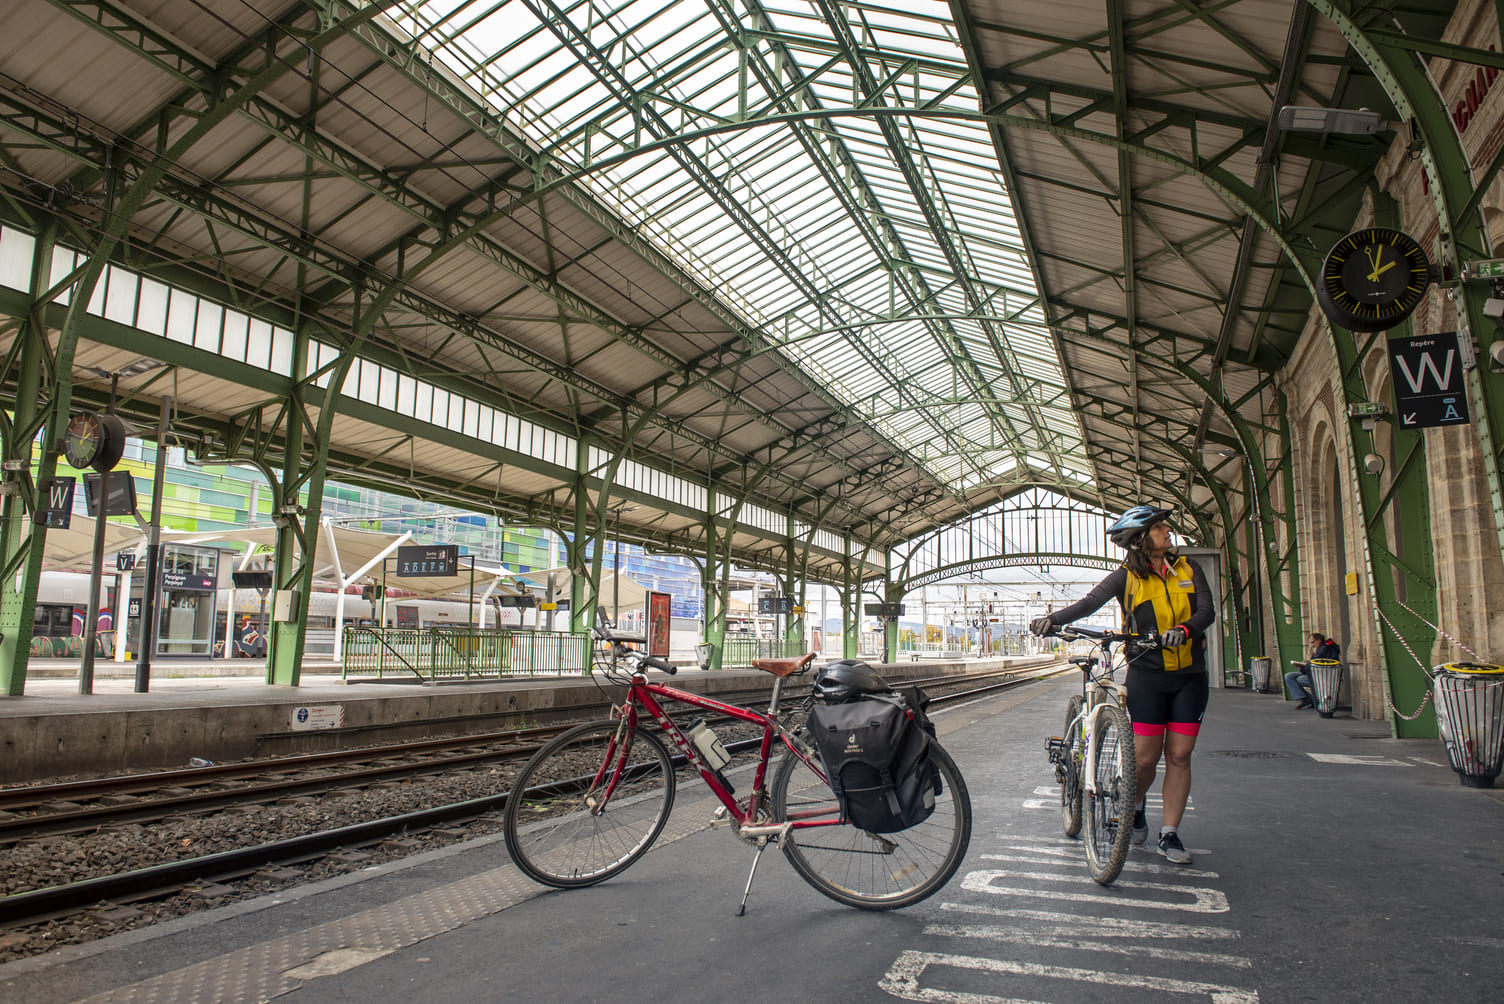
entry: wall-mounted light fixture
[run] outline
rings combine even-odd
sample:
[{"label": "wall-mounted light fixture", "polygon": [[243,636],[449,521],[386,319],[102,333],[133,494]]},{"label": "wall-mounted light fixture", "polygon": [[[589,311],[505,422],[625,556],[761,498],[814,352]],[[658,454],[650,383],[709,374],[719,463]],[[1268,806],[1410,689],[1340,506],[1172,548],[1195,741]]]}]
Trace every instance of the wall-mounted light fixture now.
[{"label": "wall-mounted light fixture", "polygon": [[1283,106],[1276,117],[1277,128],[1288,131],[1369,135],[1392,127],[1376,113],[1367,109],[1333,109],[1315,106]]}]

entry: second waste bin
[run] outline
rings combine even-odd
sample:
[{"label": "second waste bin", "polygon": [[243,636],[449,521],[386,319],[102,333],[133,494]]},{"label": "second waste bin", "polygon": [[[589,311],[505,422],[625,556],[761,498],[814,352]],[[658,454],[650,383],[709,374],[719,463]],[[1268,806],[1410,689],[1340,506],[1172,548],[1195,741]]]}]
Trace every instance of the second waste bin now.
[{"label": "second waste bin", "polygon": [[1264,694],[1270,692],[1271,658],[1263,656],[1250,657],[1250,665],[1252,681],[1252,689],[1257,693]]},{"label": "second waste bin", "polygon": [[1452,767],[1464,786],[1492,788],[1504,762],[1504,666],[1469,663],[1451,663],[1436,667],[1433,674],[1432,688],[1439,730]]},{"label": "second waste bin", "polygon": [[1308,672],[1311,678],[1313,691],[1315,695],[1315,708],[1321,717],[1331,718],[1336,710],[1342,675],[1342,665],[1338,660],[1322,659],[1311,659],[1308,664]]}]

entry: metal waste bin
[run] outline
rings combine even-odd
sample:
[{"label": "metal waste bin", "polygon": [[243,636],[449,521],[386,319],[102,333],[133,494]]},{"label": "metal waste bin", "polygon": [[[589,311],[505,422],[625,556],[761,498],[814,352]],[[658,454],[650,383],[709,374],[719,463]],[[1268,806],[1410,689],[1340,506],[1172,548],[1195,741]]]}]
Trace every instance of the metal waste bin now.
[{"label": "metal waste bin", "polygon": [[1272,659],[1265,656],[1250,657],[1250,664],[1252,680],[1252,688],[1256,693],[1265,694],[1270,692],[1270,682]]},{"label": "metal waste bin", "polygon": [[1321,717],[1331,718],[1336,708],[1342,675],[1342,663],[1336,660],[1324,659],[1311,659],[1308,664],[1308,673],[1311,678],[1313,691],[1315,696],[1315,708]]},{"label": "metal waste bin", "polygon": [[1433,677],[1433,693],[1439,729],[1452,767],[1464,786],[1492,788],[1504,762],[1504,667],[1488,664],[1452,663],[1436,667]]}]

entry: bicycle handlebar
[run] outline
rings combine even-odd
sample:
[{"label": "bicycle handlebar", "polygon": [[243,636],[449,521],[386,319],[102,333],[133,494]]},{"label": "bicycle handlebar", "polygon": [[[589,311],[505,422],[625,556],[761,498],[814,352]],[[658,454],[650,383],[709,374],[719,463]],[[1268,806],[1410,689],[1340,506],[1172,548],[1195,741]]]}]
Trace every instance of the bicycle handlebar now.
[{"label": "bicycle handlebar", "polygon": [[1127,632],[1104,631],[1088,627],[1065,625],[1051,630],[1046,636],[1057,636],[1067,641],[1072,641],[1082,637],[1109,643],[1120,642],[1131,643],[1143,651],[1159,649],[1161,645],[1158,635]]},{"label": "bicycle handlebar", "polygon": [[643,666],[658,669],[670,675],[676,675],[679,668],[662,659],[645,655],[641,655],[639,661]]}]

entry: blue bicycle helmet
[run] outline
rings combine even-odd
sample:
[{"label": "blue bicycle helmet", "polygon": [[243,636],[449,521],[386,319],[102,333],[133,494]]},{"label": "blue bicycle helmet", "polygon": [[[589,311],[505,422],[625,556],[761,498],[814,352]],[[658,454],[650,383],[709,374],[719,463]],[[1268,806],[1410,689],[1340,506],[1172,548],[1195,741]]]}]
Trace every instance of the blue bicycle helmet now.
[{"label": "blue bicycle helmet", "polygon": [[1125,549],[1129,548],[1154,524],[1167,518],[1173,513],[1172,509],[1158,508],[1146,505],[1138,505],[1127,510],[1107,529],[1107,534],[1112,543]]}]

